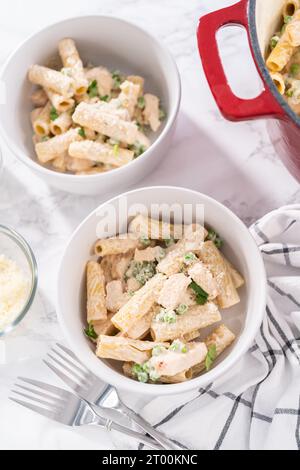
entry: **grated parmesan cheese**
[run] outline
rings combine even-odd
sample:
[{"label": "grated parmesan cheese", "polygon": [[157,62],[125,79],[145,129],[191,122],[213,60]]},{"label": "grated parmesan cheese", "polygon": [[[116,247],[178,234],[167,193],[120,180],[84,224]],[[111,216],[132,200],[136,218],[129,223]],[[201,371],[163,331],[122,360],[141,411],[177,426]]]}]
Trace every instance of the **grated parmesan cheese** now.
[{"label": "grated parmesan cheese", "polygon": [[22,310],[28,298],[30,287],[30,283],[28,278],[18,265],[12,260],[3,255],[0,255],[0,331],[1,331],[15,320]]}]

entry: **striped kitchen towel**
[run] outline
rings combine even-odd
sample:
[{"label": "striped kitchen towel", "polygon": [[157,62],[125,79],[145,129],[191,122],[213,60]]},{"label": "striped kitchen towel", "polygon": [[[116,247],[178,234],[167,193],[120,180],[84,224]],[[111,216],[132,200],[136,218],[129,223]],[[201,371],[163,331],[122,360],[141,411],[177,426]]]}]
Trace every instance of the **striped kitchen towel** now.
[{"label": "striped kitchen towel", "polygon": [[[132,397],[127,402],[141,413],[149,422],[168,436],[189,449],[195,450],[202,449],[296,449],[300,450],[300,205],[291,205],[271,212],[253,225],[250,230],[260,249],[266,264],[268,279],[268,298],[265,317],[254,343],[248,352],[225,377],[204,389],[194,391],[184,395],[169,397],[158,397],[141,405]],[[115,446],[120,449],[136,448],[134,443],[114,434]]]}]

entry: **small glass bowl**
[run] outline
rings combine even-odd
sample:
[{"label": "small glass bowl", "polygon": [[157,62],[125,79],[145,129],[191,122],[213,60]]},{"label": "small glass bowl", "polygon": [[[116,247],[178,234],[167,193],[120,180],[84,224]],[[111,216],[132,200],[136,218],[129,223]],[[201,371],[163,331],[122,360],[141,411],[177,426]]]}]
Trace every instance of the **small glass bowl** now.
[{"label": "small glass bowl", "polygon": [[14,320],[2,330],[0,330],[0,338],[13,330],[23,319],[28,312],[33,302],[37,290],[38,278],[37,265],[35,257],[30,247],[21,235],[11,228],[0,224],[0,255],[4,255],[16,262],[27,276],[30,280],[30,288],[27,300],[26,300],[22,309]]}]

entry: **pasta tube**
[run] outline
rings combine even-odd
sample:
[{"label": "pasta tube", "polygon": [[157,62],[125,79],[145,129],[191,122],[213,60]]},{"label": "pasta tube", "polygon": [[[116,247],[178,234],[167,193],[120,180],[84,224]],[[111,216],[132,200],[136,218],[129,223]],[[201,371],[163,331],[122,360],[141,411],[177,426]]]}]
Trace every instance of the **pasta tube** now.
[{"label": "pasta tube", "polygon": [[96,355],[101,358],[111,359],[128,362],[133,362],[137,364],[142,364],[151,358],[153,348],[156,346],[168,346],[168,343],[163,344],[147,341],[134,340],[120,336],[115,337],[101,335],[98,342]]},{"label": "pasta tube", "polygon": [[156,341],[174,340],[197,330],[202,329],[215,323],[221,321],[221,316],[217,306],[214,303],[210,302],[203,306],[197,305],[192,307],[183,315],[177,316],[174,323],[161,322],[157,317],[153,319],[151,326],[151,336]]},{"label": "pasta tube", "polygon": [[111,320],[113,313],[109,313],[106,319],[98,321],[92,321],[92,324],[95,332],[98,336],[103,335],[113,336],[113,335],[117,334],[117,330],[112,323]]},{"label": "pasta tube", "polygon": [[95,321],[106,320],[107,318],[106,300],[105,285],[105,280],[103,272],[101,267],[99,263],[93,261],[89,261],[87,265],[87,319],[88,323]]},{"label": "pasta tube", "polygon": [[72,119],[69,113],[66,112],[59,115],[58,118],[53,121],[51,121],[50,125],[50,129],[53,135],[60,135],[65,133],[66,132],[71,128],[72,124]]},{"label": "pasta tube", "polygon": [[77,49],[74,40],[69,38],[65,38],[59,42],[58,48],[60,56],[62,60],[64,66],[70,74],[74,81],[74,87],[75,95],[83,95],[87,92],[88,86],[88,81],[84,73],[83,64],[81,60]]},{"label": "pasta tube", "polygon": [[68,111],[74,108],[75,104],[75,102],[73,98],[67,98],[50,90],[51,89],[46,89],[45,91],[50,101],[53,106],[58,112],[63,113]]},{"label": "pasta tube", "polygon": [[74,81],[69,77],[58,71],[42,66],[36,65],[30,66],[28,77],[29,75],[29,81],[35,85],[39,85],[45,89],[49,89],[65,97],[69,98],[74,95],[74,88],[73,90]]},{"label": "pasta tube", "polygon": [[100,97],[109,96],[111,95],[111,92],[113,87],[114,81],[112,77],[112,75],[106,68],[102,67],[95,67],[86,71],[86,76],[89,82],[91,83],[94,81],[98,82],[97,83],[98,92],[100,96]]},{"label": "pasta tube", "polygon": [[58,157],[67,152],[71,143],[78,140],[81,140],[82,138],[79,133],[79,128],[74,128],[76,129],[71,129],[64,134],[54,137],[44,142],[37,143],[35,147],[37,155],[39,159],[42,163],[46,163]]},{"label": "pasta tube", "polygon": [[137,291],[112,319],[113,324],[121,331],[124,333],[128,333],[135,323],[140,320],[143,316],[147,314],[154,305],[157,297],[165,281],[165,277],[161,274],[157,274],[144,285],[141,289]]},{"label": "pasta tube", "polygon": [[294,51],[294,47],[291,43],[290,39],[286,31],[282,35],[277,44],[270,54],[266,62],[267,66],[271,72],[278,72],[282,71],[292,57]]},{"label": "pasta tube", "polygon": [[293,16],[298,9],[300,9],[300,1],[298,0],[286,0],[283,7],[283,16]]},{"label": "pasta tube", "polygon": [[134,123],[125,121],[111,114],[103,112],[100,108],[95,105],[84,103],[80,103],[77,107],[73,116],[73,121],[83,127],[87,127],[93,130],[110,137],[117,141],[123,142],[131,145],[136,142],[138,133],[138,126]]},{"label": "pasta tube", "polygon": [[77,158],[90,160],[96,163],[101,163],[105,164],[110,165],[117,168],[125,165],[131,162],[134,158],[134,152],[129,150],[118,147],[114,148],[113,146],[106,144],[100,144],[102,143],[87,140],[80,142],[75,142],[70,145],[69,152],[70,156]]},{"label": "pasta tube", "polygon": [[272,73],[270,74],[272,79],[280,94],[284,96],[285,92],[286,87],[284,78],[282,74],[278,72],[274,73]]},{"label": "pasta tube", "polygon": [[234,267],[225,257],[224,259],[230,273],[233,283],[236,289],[240,288],[241,287],[245,284],[245,280],[244,279],[241,275]]},{"label": "pasta tube", "polygon": [[140,214],[134,218],[129,225],[129,232],[134,233],[140,236],[145,236],[150,239],[155,240],[164,240],[174,238],[175,240],[179,240],[183,237],[184,227],[180,224],[172,224],[162,221],[156,220]]},{"label": "pasta tube", "polygon": [[44,90],[40,88],[41,89],[38,89],[32,93],[31,98],[32,104],[36,107],[43,107],[47,104],[48,98]]},{"label": "pasta tube", "polygon": [[94,249],[96,255],[104,257],[110,255],[115,255],[128,253],[129,251],[134,250],[140,246],[140,241],[136,237],[129,234],[121,235],[122,236],[106,239],[102,239],[96,242]]},{"label": "pasta tube", "polygon": [[[224,350],[228,347],[233,343],[235,339],[235,335],[223,324],[222,324],[210,335],[204,340],[208,350],[212,345],[216,345],[216,357],[220,356]],[[190,372],[193,378],[198,375],[205,370],[205,362],[202,362],[193,367]]]},{"label": "pasta tube", "polygon": [[39,137],[44,137],[49,135],[50,133],[50,112],[51,106],[49,102],[38,114],[34,109],[34,111],[32,115],[32,123],[34,131]]},{"label": "pasta tube", "polygon": [[160,307],[154,306],[150,311],[139,320],[133,324],[133,325],[130,329],[126,334],[129,338],[135,339],[139,339],[140,340],[146,337],[150,331],[152,320],[154,316],[158,313]]},{"label": "pasta tube", "polygon": [[296,48],[296,47],[300,46],[300,10],[297,10],[291,21],[287,24],[284,35],[286,36],[288,42],[289,42],[292,47]]},{"label": "pasta tube", "polygon": [[219,293],[217,297],[218,305],[222,308],[228,308],[238,303],[239,303],[240,299],[232,279],[227,265],[222,255],[218,249],[212,241],[206,241],[203,245],[198,253],[198,255],[201,260],[208,268],[211,272],[217,282]]}]

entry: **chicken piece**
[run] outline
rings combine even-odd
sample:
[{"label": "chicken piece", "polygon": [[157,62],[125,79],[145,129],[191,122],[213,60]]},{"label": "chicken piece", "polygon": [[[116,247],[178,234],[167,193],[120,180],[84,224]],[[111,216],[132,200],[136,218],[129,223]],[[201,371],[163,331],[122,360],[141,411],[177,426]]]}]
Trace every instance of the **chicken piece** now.
[{"label": "chicken piece", "polygon": [[107,284],[106,287],[106,308],[111,312],[115,313],[130,299],[129,295],[124,293],[123,290],[123,286],[121,280],[116,280],[118,281],[113,281]]},{"label": "chicken piece", "polygon": [[168,310],[174,310],[182,303],[182,299],[187,290],[187,289],[191,282],[191,279],[182,273],[178,273],[171,276],[166,280],[158,298],[158,303]]},{"label": "chicken piece", "polygon": [[135,252],[134,259],[137,262],[151,262],[156,261],[158,262],[165,257],[165,253],[164,249],[158,246],[155,247],[150,247],[143,250],[138,250],[138,248]]},{"label": "chicken piece", "polygon": [[218,286],[216,281],[211,272],[202,262],[198,262],[192,266],[188,271],[189,276],[207,293],[209,294],[209,300],[215,299],[219,294]]}]

